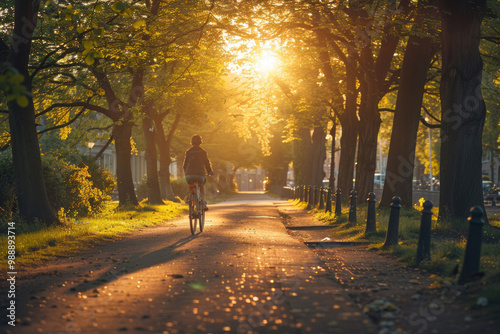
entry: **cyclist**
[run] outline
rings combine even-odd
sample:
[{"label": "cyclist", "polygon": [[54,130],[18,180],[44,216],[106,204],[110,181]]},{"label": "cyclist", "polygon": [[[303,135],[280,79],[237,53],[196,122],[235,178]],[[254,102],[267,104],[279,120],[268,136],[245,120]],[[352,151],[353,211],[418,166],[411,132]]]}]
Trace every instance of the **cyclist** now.
[{"label": "cyclist", "polygon": [[200,181],[200,191],[201,195],[204,205],[204,210],[207,211],[208,209],[205,197],[205,189],[204,185],[206,181],[205,170],[207,171],[208,175],[214,175],[210,161],[207,152],[200,147],[202,143],[202,138],[198,135],[194,135],[191,139],[191,143],[192,147],[186,151],[184,159],[183,167],[186,178],[187,183],[191,184],[196,181]]}]

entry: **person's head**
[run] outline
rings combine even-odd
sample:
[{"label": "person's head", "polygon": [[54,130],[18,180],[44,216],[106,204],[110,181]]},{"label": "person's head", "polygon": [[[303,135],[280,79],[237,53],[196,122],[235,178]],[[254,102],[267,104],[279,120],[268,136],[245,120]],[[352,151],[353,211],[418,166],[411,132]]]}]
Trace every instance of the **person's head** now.
[{"label": "person's head", "polygon": [[191,139],[191,145],[194,146],[200,146],[202,143],[202,139],[200,135],[194,135]]}]

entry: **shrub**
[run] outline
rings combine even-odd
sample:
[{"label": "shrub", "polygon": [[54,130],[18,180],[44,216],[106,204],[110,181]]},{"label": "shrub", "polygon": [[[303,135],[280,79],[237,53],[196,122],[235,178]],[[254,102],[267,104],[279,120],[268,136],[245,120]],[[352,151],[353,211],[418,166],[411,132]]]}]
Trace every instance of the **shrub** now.
[{"label": "shrub", "polygon": [[15,207],[15,198],[14,175],[12,160],[12,157],[10,153],[5,152],[0,155],[0,172],[1,170],[0,179],[0,221],[2,217],[10,218],[12,214]]},{"label": "shrub", "polygon": [[69,217],[84,216],[100,212],[105,201],[110,199],[109,193],[105,193],[111,188],[103,181],[102,185],[103,191],[94,185],[88,166],[79,167],[55,156],[47,155],[42,161],[42,168],[45,182],[50,203],[56,212],[62,212]]},{"label": "shrub", "polygon": [[141,201],[148,197],[147,188],[147,177],[145,174],[141,179],[141,180],[138,186],[137,187],[136,194],[138,201]]},{"label": "shrub", "polygon": [[[42,171],[49,201],[54,211],[59,213],[61,219],[68,217],[84,216],[99,213],[103,208],[104,202],[110,199],[110,194],[113,190],[115,186],[114,177],[109,171],[100,169],[98,165],[89,161],[85,164],[82,160],[80,166],[70,163],[56,154],[50,153],[42,156]],[[11,218],[15,207],[15,186],[13,174],[13,164],[10,154],[2,154],[0,157],[0,168],[3,172],[0,175],[0,213],[5,215]]]}]

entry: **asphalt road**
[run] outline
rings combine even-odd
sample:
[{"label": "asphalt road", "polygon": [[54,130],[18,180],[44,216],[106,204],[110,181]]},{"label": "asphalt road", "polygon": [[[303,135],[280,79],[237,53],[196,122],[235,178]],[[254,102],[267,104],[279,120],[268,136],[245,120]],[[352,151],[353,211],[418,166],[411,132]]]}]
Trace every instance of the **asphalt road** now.
[{"label": "asphalt road", "polygon": [[233,333],[376,333],[375,326],[331,276],[308,247],[287,233],[279,213],[280,206],[288,204],[262,194],[247,193],[238,195],[226,202],[213,205],[208,213],[204,232],[191,237],[187,217],[167,222],[162,226],[148,229],[112,242],[98,246],[69,258],[64,258],[19,274],[16,298],[18,322],[15,327],[0,324],[0,332],[17,333]]}]

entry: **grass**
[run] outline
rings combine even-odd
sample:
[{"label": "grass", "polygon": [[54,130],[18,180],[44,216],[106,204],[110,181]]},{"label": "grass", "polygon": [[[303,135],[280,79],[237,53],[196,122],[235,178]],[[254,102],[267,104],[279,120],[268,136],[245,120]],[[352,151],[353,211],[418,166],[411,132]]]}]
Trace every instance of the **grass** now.
[{"label": "grass", "polygon": [[[106,210],[96,218],[82,218],[77,221],[68,221],[58,226],[46,227],[40,224],[29,225],[15,224],[16,236],[15,240],[16,246],[16,267],[39,264],[46,260],[69,255],[88,248],[95,244],[110,240],[148,227],[162,224],[165,220],[180,216],[187,208],[185,204],[167,202],[167,205],[152,205],[142,204],[137,207],[131,206],[117,209],[116,204],[108,203]],[[0,234],[0,249],[6,250],[8,241],[6,234]],[[1,257],[0,262],[2,267],[8,263],[6,257]],[[2,226],[2,233],[6,232],[6,226]]]},{"label": "grass", "polygon": [[[370,248],[385,254],[395,256],[397,260],[408,266],[416,267],[416,256],[420,225],[422,207],[416,206],[411,209],[401,209],[400,213],[399,236],[399,244],[388,249],[382,249],[389,219],[390,208],[376,208],[376,220],[377,232],[365,237],[366,212],[367,208],[365,204],[357,208],[357,224],[348,222],[349,209],[344,207],[340,217],[315,209],[311,210],[317,219],[328,225],[333,225],[337,227],[333,232],[336,239],[343,239],[351,241],[360,240],[367,240],[371,243]],[[431,247],[431,260],[420,263],[420,269],[449,280],[457,266],[461,264],[464,257],[469,225],[467,221],[459,221],[443,223],[437,223],[438,208],[433,208]],[[500,228],[500,214],[487,216],[491,226],[484,226],[484,232],[482,240],[480,270],[485,272],[486,276],[481,282],[482,289],[478,289],[477,295],[488,297],[491,303],[500,303]],[[292,203],[306,210],[306,203],[296,201]]]}]

